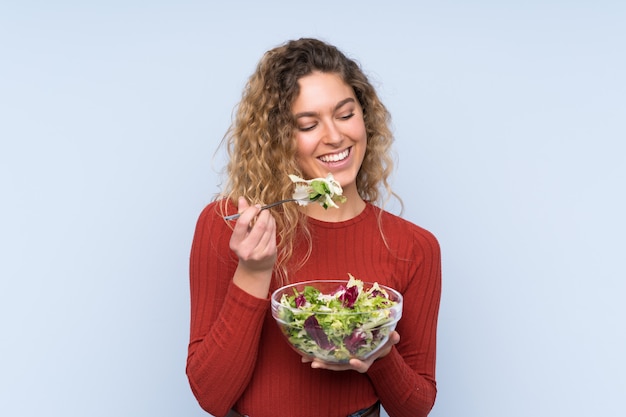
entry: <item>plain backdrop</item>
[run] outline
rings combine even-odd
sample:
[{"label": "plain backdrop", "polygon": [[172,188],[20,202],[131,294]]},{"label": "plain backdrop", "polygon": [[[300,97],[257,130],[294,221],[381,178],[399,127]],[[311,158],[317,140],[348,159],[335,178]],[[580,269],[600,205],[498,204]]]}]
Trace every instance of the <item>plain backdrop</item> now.
[{"label": "plain backdrop", "polygon": [[291,38],[314,36],[335,44],[362,64],[393,116],[398,166],[392,184],[405,202],[404,217],[432,231],[439,238],[443,255],[443,285],[438,344],[438,397],[432,417],[617,416],[626,415],[626,320],[625,215],[626,151],[626,3],[619,1],[313,1],[26,1],[0,2],[0,415],[9,417],[62,416],[180,417],[204,416],[191,393],[184,373],[189,323],[188,254],[197,215],[219,189],[224,154],[217,149],[245,83],[263,52]]}]

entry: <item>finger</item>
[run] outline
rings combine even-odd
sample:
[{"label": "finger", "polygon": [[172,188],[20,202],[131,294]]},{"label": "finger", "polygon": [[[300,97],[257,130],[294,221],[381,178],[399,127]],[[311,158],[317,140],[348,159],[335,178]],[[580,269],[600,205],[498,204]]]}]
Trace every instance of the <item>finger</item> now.
[{"label": "finger", "polygon": [[339,369],[340,371],[339,366],[330,364],[316,359],[313,359],[312,363],[311,361],[311,368],[316,369],[322,369],[333,370],[338,371]]},{"label": "finger", "polygon": [[[248,267],[253,267],[258,268],[261,264],[266,265],[273,264],[277,256],[276,233],[276,227],[274,218],[270,213],[264,211],[258,214],[258,207],[254,206],[247,208],[238,221],[233,232],[230,243],[231,249],[236,253],[240,260],[247,263]],[[254,225],[252,226],[247,222],[251,215],[250,210],[252,213]]]},{"label": "finger", "polygon": [[362,361],[358,359],[351,358],[348,363],[344,364],[332,364],[317,360],[312,360],[311,367],[315,369],[323,369],[337,371],[353,370],[358,372],[363,373],[367,372],[373,360],[369,361]]},{"label": "finger", "polygon": [[354,359],[350,359],[349,363],[352,369],[358,372],[363,373],[367,372],[371,364],[371,363],[366,362],[356,359],[352,358]]},{"label": "finger", "polygon": [[391,351],[394,345],[400,342],[400,336],[398,332],[392,331],[390,334],[388,339],[378,352],[372,357],[367,361],[370,365],[376,360],[384,357],[388,355]]},{"label": "finger", "polygon": [[245,234],[252,230],[252,226],[254,225],[255,219],[260,210],[260,205],[249,206],[244,200],[242,205],[239,206],[244,208],[238,210],[241,214],[235,225],[234,231],[240,233]]},{"label": "finger", "polygon": [[[400,334],[394,330],[390,335],[388,340],[380,351],[374,356],[364,361],[354,358],[350,359],[347,364],[330,364],[314,358],[310,366],[315,369],[324,369],[336,371],[354,370],[360,373],[366,373],[369,369],[369,368],[376,359],[384,357],[391,351],[392,347],[400,341]],[[303,361],[303,364],[310,361]]]},{"label": "finger", "polygon": [[246,197],[239,196],[237,202],[237,213],[239,214],[239,218],[241,215],[250,205],[246,199],[244,198]]},{"label": "finger", "polygon": [[249,207],[249,205],[246,199],[245,198],[240,196],[238,199],[238,212],[240,213],[244,211],[245,209]]},{"label": "finger", "polygon": [[276,246],[276,226],[274,218],[268,211],[259,213],[252,230],[250,236],[258,239],[256,246],[263,251],[273,251]]},{"label": "finger", "polygon": [[349,363],[345,364],[335,364],[322,361],[318,359],[314,358],[311,364],[311,368],[316,369],[323,369],[335,371],[342,371],[349,370],[353,369]]}]

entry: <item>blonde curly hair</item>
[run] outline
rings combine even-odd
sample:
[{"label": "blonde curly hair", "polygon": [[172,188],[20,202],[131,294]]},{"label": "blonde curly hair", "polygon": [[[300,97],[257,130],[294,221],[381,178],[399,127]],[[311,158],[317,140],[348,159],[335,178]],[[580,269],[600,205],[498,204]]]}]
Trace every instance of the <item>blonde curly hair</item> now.
[{"label": "blonde curly hair", "polygon": [[[299,93],[298,79],[315,71],[338,74],[344,82],[352,87],[363,111],[367,137],[366,153],[356,181],[359,194],[364,200],[383,206],[394,195],[388,180],[394,166],[391,149],[393,138],[390,128],[390,114],[379,98],[374,88],[357,63],[346,56],[334,46],[316,39],[304,38],[290,41],[265,53],[246,85],[233,122],[224,138],[229,158],[226,168],[227,181],[222,192],[218,197],[222,213],[226,213],[229,201],[237,205],[237,198],[242,196],[252,203],[262,204],[292,197],[293,185],[287,174],[303,175],[296,162],[295,119],[291,111],[292,105]],[[288,269],[300,267],[290,263],[294,248],[303,239],[311,252],[311,241],[305,216],[300,213],[296,204],[279,207],[280,215],[275,216],[277,227],[278,256],[275,272],[280,283],[288,283]]]}]

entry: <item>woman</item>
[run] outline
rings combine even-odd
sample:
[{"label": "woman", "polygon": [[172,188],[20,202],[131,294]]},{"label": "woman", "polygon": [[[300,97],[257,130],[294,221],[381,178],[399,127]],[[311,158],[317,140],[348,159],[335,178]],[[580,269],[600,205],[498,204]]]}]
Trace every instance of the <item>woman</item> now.
[{"label": "woman", "polygon": [[[393,166],[390,151],[392,141],[388,112],[358,65],[333,46],[314,39],[299,39],[266,52],[248,82],[234,122],[226,136],[230,159],[227,168],[228,182],[222,196],[205,208],[198,221],[191,251],[191,329],[187,368],[190,385],[201,406],[214,416],[287,417],[314,417],[376,416],[381,403],[391,417],[427,416],[436,396],[435,369],[435,337],[441,285],[440,253],[437,241],[429,232],[373,205],[382,204],[393,194],[387,181]],[[375,281],[399,290],[404,296],[403,316],[384,348],[366,362],[353,359],[347,365],[334,365],[298,355],[287,345],[271,315],[269,294],[283,284],[316,279],[347,279],[349,273],[364,281]],[[346,199],[338,208],[325,209],[319,204],[298,205],[290,202],[272,210],[259,211],[260,205],[290,197],[294,190],[289,173],[305,178],[326,177],[330,172],[341,185]],[[242,214],[236,222],[225,221],[223,217],[236,211]]]}]

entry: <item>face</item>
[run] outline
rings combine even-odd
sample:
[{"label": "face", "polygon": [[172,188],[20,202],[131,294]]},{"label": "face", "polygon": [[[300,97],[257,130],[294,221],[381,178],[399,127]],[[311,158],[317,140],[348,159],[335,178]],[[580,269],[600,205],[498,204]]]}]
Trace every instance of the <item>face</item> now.
[{"label": "face", "polygon": [[351,87],[336,74],[315,72],[304,77],[299,80],[300,93],[291,108],[296,120],[297,160],[299,166],[307,178],[326,177],[330,171],[345,190],[356,189],[356,177],[364,158],[367,141],[362,109]]}]

